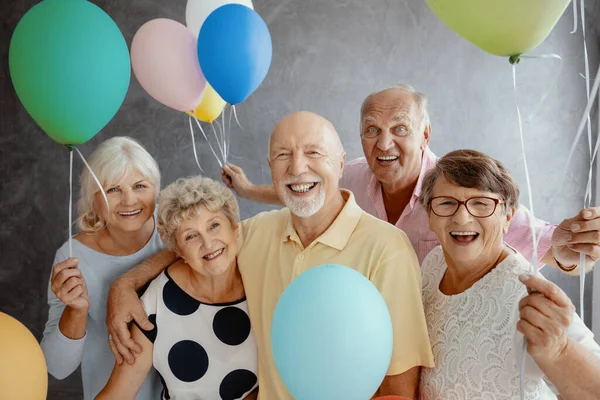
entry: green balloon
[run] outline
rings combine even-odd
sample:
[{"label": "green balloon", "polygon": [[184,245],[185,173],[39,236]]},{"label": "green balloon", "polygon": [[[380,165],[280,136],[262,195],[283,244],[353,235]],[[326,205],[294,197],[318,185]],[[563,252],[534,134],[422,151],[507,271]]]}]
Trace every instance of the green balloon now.
[{"label": "green balloon", "polygon": [[[488,53],[499,56],[517,56],[532,50],[542,43],[556,24],[571,0],[426,0],[427,5],[440,20],[459,35]],[[517,62],[514,57],[510,62]]]},{"label": "green balloon", "polygon": [[11,78],[16,92],[25,109],[50,138],[62,144],[75,145],[86,142],[98,133],[114,116],[122,104],[129,86],[131,69],[128,47],[121,32],[113,20],[100,8],[85,0],[43,0],[28,11],[19,22],[12,36],[9,51],[9,65]]}]

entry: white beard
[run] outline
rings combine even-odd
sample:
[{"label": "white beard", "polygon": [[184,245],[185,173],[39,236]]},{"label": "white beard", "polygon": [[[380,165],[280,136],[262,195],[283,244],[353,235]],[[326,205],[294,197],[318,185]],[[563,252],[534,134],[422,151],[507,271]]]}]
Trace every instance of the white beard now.
[{"label": "white beard", "polygon": [[288,207],[291,213],[301,218],[308,218],[314,215],[324,206],[325,200],[325,192],[323,186],[320,186],[318,192],[307,198],[299,198],[289,193],[286,185],[278,185],[279,194],[283,201],[286,207]]}]

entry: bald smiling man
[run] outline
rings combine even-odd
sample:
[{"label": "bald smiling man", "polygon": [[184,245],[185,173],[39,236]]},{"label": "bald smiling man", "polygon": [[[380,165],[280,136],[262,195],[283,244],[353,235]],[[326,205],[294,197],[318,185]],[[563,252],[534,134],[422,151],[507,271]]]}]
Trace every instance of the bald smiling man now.
[{"label": "bald smiling man", "polygon": [[[433,367],[433,361],[421,298],[421,275],[417,258],[409,240],[401,230],[368,214],[357,205],[352,192],[338,188],[346,157],[338,135],[331,122],[316,114],[307,112],[297,112],[286,117],[277,124],[271,136],[268,159],[275,188],[279,199],[286,207],[280,210],[261,213],[241,223],[238,263],[243,279],[253,328],[258,347],[259,365],[259,400],[287,400],[292,398],[277,373],[271,349],[270,332],[273,315],[277,301],[289,283],[301,273],[315,266],[327,263],[345,265],[363,274],[378,288],[388,307],[394,328],[394,350],[387,374],[376,396],[397,395],[415,398],[421,367]],[[164,252],[155,256],[122,277],[114,284],[110,294],[108,316],[109,331],[126,347],[131,341],[126,325],[131,318],[140,319],[139,323],[145,323],[144,314],[135,291],[158,274],[175,259],[175,255]]]},{"label": "bald smiling man", "polygon": [[[367,95],[361,107],[360,124],[360,138],[365,156],[349,162],[345,166],[344,175],[340,182],[340,186],[353,192],[360,207],[369,213],[396,226],[407,234],[417,253],[418,258],[421,262],[431,250],[440,244],[435,235],[428,227],[428,213],[419,201],[422,180],[426,172],[435,166],[437,158],[429,148],[431,133],[427,97],[409,85],[400,85]],[[590,207],[556,225],[534,218],[530,211],[520,205],[510,225],[505,241],[528,259],[532,259],[533,243],[530,227],[530,220],[536,229],[538,241],[539,266],[548,265],[570,275],[580,275],[579,263],[581,254],[586,256],[586,270],[589,271],[600,257],[600,207]],[[229,163],[222,168],[222,180],[241,197],[259,202],[282,204],[273,185],[256,185],[249,181],[242,169]]]}]

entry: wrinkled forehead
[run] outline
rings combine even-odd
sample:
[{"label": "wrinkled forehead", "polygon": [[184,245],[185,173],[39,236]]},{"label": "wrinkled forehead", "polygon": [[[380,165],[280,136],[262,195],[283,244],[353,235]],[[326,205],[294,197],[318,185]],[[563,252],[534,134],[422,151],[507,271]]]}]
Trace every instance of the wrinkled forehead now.
[{"label": "wrinkled forehead", "polygon": [[459,200],[465,200],[472,197],[485,197],[502,198],[499,194],[473,187],[466,187],[450,181],[442,175],[437,178],[434,183],[432,193],[433,197],[442,196],[448,196],[453,197]]},{"label": "wrinkled forehead", "polygon": [[187,217],[183,218],[179,226],[180,231],[194,227],[202,226],[211,221],[216,220],[220,220],[226,217],[224,211],[222,207],[215,211],[211,211],[205,204],[201,203],[194,207],[187,213]]},{"label": "wrinkled forehead", "polygon": [[335,133],[330,128],[323,124],[304,124],[293,126],[280,126],[274,131],[270,141],[270,152],[279,149],[307,148],[316,147],[321,147],[329,148],[334,142]]},{"label": "wrinkled forehead", "polygon": [[400,121],[407,119],[416,119],[418,116],[418,108],[413,95],[411,93],[400,90],[395,91],[386,91],[372,95],[366,100],[362,110],[361,121],[368,121],[391,120]]}]

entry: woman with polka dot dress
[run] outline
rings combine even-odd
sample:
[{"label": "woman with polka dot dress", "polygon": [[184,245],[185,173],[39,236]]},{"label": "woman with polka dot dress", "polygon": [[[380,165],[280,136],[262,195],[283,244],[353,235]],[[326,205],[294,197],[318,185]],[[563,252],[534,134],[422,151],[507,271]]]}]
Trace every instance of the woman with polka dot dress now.
[{"label": "woman with polka dot dress", "polygon": [[158,231],[166,247],[174,251],[181,257],[153,280],[141,298],[146,312],[155,328],[150,331],[141,330],[136,324],[131,327],[132,338],[142,345],[142,352],[137,355],[134,364],[116,364],[108,383],[96,399],[133,399],[153,366],[161,376],[163,384],[162,400],[253,400],[257,398],[257,349],[251,330],[244,288],[236,260],[239,213],[237,202],[231,191],[223,185],[205,177],[191,177],[178,180],[165,188],[160,195],[158,215]]}]

